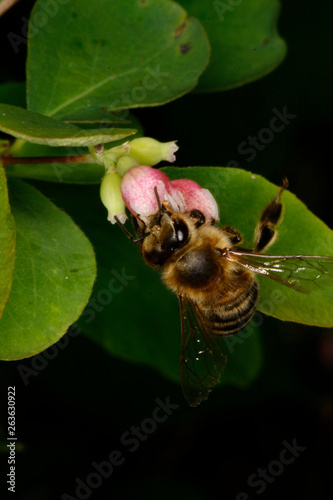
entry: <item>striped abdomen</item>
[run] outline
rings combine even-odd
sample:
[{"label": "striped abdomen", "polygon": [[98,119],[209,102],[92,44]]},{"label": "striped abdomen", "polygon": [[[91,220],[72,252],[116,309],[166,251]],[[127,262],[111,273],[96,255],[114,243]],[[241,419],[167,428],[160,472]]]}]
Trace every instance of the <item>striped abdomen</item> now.
[{"label": "striped abdomen", "polygon": [[225,287],[220,290],[214,301],[210,296],[210,302],[198,304],[201,312],[203,321],[213,334],[226,336],[235,334],[245,327],[251,319],[255,311],[258,294],[258,285],[256,280],[252,273],[245,270],[240,270],[235,272],[235,278]]}]

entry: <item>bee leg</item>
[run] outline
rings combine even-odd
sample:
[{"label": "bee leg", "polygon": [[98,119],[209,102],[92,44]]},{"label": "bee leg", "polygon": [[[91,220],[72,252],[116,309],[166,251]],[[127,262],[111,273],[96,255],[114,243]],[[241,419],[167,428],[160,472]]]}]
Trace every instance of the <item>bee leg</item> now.
[{"label": "bee leg", "polygon": [[282,186],[274,200],[271,201],[265,208],[262,213],[258,224],[255,233],[255,252],[261,252],[266,249],[274,242],[277,235],[277,231],[276,227],[281,219],[283,210],[283,206],[281,202],[280,202],[283,191],[288,188],[288,183],[287,179],[284,179]]},{"label": "bee leg", "polygon": [[242,237],[238,230],[229,226],[224,226],[222,229],[222,230],[229,238],[230,239],[232,244],[234,245],[239,243],[242,241]]},{"label": "bee leg", "polygon": [[195,227],[197,228],[199,227],[206,222],[206,219],[203,213],[200,211],[196,209],[192,209],[190,213],[190,217],[195,221]]}]

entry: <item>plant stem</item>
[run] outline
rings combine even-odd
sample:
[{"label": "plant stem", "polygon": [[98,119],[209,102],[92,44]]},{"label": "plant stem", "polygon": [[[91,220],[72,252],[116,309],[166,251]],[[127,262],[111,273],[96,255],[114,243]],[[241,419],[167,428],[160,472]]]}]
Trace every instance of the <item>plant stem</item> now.
[{"label": "plant stem", "polygon": [[4,167],[8,165],[23,164],[36,164],[59,163],[68,163],[72,164],[81,163],[95,163],[95,162],[90,154],[84,155],[69,156],[53,157],[15,157],[7,155],[2,156],[1,160]]}]

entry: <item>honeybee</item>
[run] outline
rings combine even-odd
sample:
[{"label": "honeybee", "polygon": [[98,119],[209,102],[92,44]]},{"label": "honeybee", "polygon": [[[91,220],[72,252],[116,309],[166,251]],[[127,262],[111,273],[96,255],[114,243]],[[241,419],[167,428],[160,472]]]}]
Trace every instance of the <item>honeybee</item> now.
[{"label": "honeybee", "polygon": [[333,257],[306,255],[261,255],[275,240],[277,233],[276,227],[281,218],[282,210],[281,195],[288,184],[286,180],[274,200],[269,203],[263,211],[255,232],[255,246],[253,250],[247,250],[238,246],[242,241],[242,237],[238,230],[228,226],[218,228],[214,219],[207,220],[202,212],[196,209],[186,213],[171,211],[167,202],[160,203],[156,187],[155,192],[160,211],[148,217],[148,221],[143,222],[139,215],[133,219],[136,235],[136,239],[117,221],[127,235],[138,245],[144,261],[151,267],[161,270],[162,279],[166,286],[178,295],[181,313],[182,333],[180,367],[182,392],[189,405],[196,406],[208,397],[210,391],[220,380],[225,368],[226,358],[218,344],[218,337],[234,335],[247,325],[255,312],[258,298],[258,283],[256,275],[263,275],[297,291],[307,293],[317,286],[323,275],[329,275],[328,264],[333,264]]}]

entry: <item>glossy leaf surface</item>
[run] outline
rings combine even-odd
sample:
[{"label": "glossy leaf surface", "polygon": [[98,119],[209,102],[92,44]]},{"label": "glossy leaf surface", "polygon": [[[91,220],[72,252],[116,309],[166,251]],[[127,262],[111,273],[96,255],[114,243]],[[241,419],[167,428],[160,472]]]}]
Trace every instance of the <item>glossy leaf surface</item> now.
[{"label": "glossy leaf surface", "polygon": [[[60,119],[81,109],[99,106],[110,110],[157,105],[173,100],[192,89],[207,64],[210,50],[206,35],[201,25],[196,19],[190,18],[179,4],[166,0],[137,1],[125,2],[121,0],[100,0],[97,5],[89,0],[72,0],[60,8],[55,16],[49,18],[47,24],[35,34],[31,33],[27,62],[28,108]],[[43,12],[43,1],[37,1],[31,14],[32,18]],[[45,46],[52,47],[51,51],[45,50]]]},{"label": "glossy leaf surface", "polygon": [[0,229],[1,227],[0,236],[0,318],[7,301],[10,290],[15,257],[14,255],[16,236],[16,231],[15,222],[11,213],[8,199],[7,184],[3,168],[0,162]]},{"label": "glossy leaf surface", "polygon": [[56,342],[79,316],[88,300],[95,277],[95,259],[91,245],[85,236],[69,217],[35,189],[22,181],[10,180],[10,198],[12,211],[17,227],[17,236],[13,280],[9,298],[0,321],[0,359],[10,360],[23,358],[38,353]]},{"label": "glossy leaf surface", "polygon": [[71,124],[16,106],[5,104],[0,104],[0,130],[17,138],[22,139],[31,143],[53,146],[67,146],[71,147],[90,146],[119,140],[135,133],[135,129],[102,128],[96,129],[83,129]]}]

